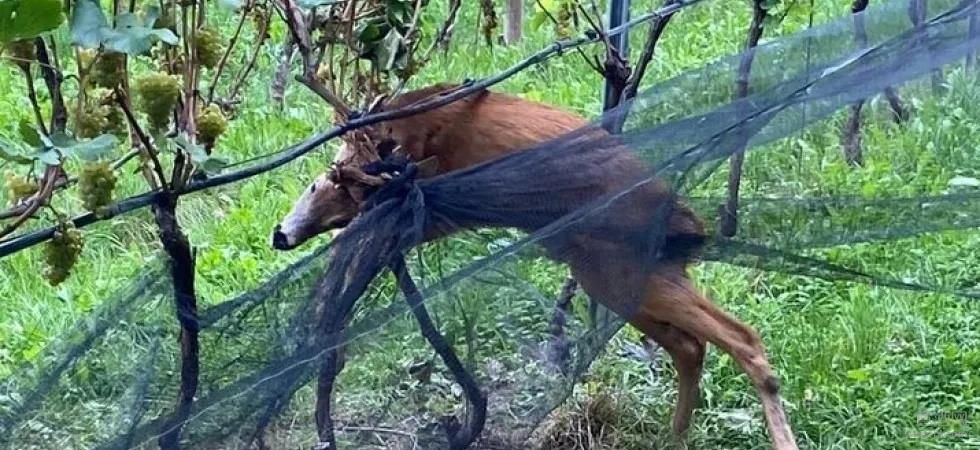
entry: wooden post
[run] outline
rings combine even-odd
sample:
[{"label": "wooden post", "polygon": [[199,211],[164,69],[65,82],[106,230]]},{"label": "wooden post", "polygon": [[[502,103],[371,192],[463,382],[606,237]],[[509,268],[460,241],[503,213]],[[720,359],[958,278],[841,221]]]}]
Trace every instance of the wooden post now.
[{"label": "wooden post", "polygon": [[523,19],[524,11],[524,0],[506,0],[505,25],[505,29],[504,40],[506,45],[512,45],[519,42],[522,38]]}]

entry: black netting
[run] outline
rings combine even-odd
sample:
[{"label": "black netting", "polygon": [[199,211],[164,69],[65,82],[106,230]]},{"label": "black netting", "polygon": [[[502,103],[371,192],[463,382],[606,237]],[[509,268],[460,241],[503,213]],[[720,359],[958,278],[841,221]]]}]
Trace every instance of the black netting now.
[{"label": "black netting", "polygon": [[[465,429],[475,411],[465,406],[468,386],[459,384],[426,339],[439,345],[441,336],[420,334],[417,320],[432,320],[487,398],[487,415],[480,448],[521,448],[547,415],[564,401],[606,343],[627,321],[643,326],[663,313],[663,302],[651,305],[649,285],[675,286],[686,261],[701,259],[779,272],[974,297],[973,286],[949,286],[926,276],[911,278],[867,260],[849,259],[840,249],[977,226],[980,196],[959,192],[867,192],[804,187],[806,175],[785,184],[786,197],[758,197],[749,192],[739,201],[739,233],[733,238],[718,237],[719,205],[723,204],[724,164],[731,154],[747,148],[747,167],[757,153],[770,152],[788,161],[801,156],[790,142],[802,135],[834,126],[835,114],[857,100],[874,98],[889,87],[926,102],[935,96],[927,79],[936,68],[955,73],[980,40],[969,32],[968,21],[979,9],[977,1],[931,1],[928,21],[916,27],[909,19],[906,1],[892,1],[862,13],[868,44],[856,46],[851,16],[731,57],[659,84],[608,115],[626,118],[623,134],[612,138],[592,127],[486,164],[429,179],[415,179],[413,166],[394,159],[365,169],[395,178],[372,195],[362,214],[336,238],[256,289],[201,311],[201,364],[198,394],[181,436],[188,448],[240,448],[263,436],[281,443],[274,448],[308,448],[317,442],[317,421],[336,431],[342,448],[446,448],[446,430]],[[148,448],[175,425],[169,422],[180,384],[179,350],[168,275],[161,265],[149,270],[59,340],[43,356],[0,385],[0,441],[5,448]],[[559,338],[552,331],[556,297],[565,272],[566,262],[591,299],[605,306],[594,317],[583,298],[575,301]],[[748,97],[735,99],[738,67],[752,56]],[[318,394],[334,393],[330,423],[313,415]],[[453,230],[453,239],[424,243]],[[338,348],[343,348],[343,370],[337,373]],[[423,301],[428,314],[413,309],[408,305]],[[440,258],[447,251],[473,258]],[[385,430],[386,441],[379,444],[377,430]],[[975,120],[976,108],[963,113]]]}]

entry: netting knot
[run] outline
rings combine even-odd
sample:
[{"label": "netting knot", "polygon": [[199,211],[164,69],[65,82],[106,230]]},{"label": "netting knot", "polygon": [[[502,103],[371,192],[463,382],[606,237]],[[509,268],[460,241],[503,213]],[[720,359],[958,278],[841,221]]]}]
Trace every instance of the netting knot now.
[{"label": "netting knot", "polygon": [[417,166],[409,161],[405,156],[398,154],[392,154],[384,159],[368,164],[363,170],[365,174],[385,178],[389,181],[381,186],[369,196],[362,209],[365,212],[386,201],[395,198],[404,198],[413,188],[418,173]]}]

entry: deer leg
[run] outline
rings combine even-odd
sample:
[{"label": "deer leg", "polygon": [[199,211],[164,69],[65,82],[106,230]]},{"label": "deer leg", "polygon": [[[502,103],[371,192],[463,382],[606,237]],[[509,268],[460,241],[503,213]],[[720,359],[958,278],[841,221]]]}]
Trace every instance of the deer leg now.
[{"label": "deer leg", "polygon": [[683,436],[688,430],[695,406],[699,398],[699,383],[702,373],[705,350],[705,343],[682,330],[669,324],[655,321],[641,331],[665,349],[671,356],[677,372],[678,382],[678,395],[673,418],[673,431],[678,436]]},{"label": "deer leg", "polygon": [[769,363],[761,340],[755,331],[723,311],[704,296],[683,273],[671,270],[653,275],[649,281],[643,303],[629,321],[642,330],[653,329],[656,322],[667,322],[693,335],[713,343],[730,355],[750,378],[760,397],[774,450],[794,450],[798,448],[784,411],[779,393],[779,382]]}]

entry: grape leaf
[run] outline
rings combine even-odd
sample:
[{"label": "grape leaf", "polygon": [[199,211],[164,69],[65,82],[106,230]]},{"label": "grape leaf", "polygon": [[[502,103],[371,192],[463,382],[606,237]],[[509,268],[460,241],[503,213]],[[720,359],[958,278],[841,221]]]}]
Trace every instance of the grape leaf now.
[{"label": "grape leaf", "polygon": [[203,146],[189,142],[184,135],[180,135],[173,139],[174,143],[191,157],[191,159],[195,166],[207,173],[213,173],[228,165],[226,160],[208,154]]},{"label": "grape leaf", "polygon": [[84,48],[97,48],[101,45],[103,38],[103,33],[108,30],[108,23],[97,0],[79,0],[76,4],[72,15],[70,27],[72,36],[72,44],[80,46]]},{"label": "grape leaf", "polygon": [[218,4],[223,7],[229,9],[233,11],[238,11],[242,6],[242,0],[218,0]]},{"label": "grape leaf", "polygon": [[144,25],[149,28],[153,28],[156,22],[161,15],[161,11],[159,7],[155,6],[149,6],[143,14],[144,18]]},{"label": "grape leaf", "polygon": [[111,134],[103,134],[95,138],[81,142],[77,142],[73,145],[62,149],[67,153],[69,152],[80,159],[87,161],[95,161],[100,159],[107,153],[114,149],[119,143],[118,138]]},{"label": "grape leaf", "polygon": [[40,152],[35,155],[35,159],[47,165],[53,166],[57,166],[61,163],[60,156],[57,150],[53,149],[49,149]]},{"label": "grape leaf", "polygon": [[[174,46],[179,42],[177,37],[170,29],[153,29],[151,21],[148,26],[136,15],[132,13],[124,13],[116,17],[116,28],[104,31],[103,43],[107,49],[131,55],[139,55],[147,53],[158,40]],[[153,21],[157,20],[154,16]]]},{"label": "grape leaf", "polygon": [[62,4],[60,0],[0,0],[0,44],[25,39],[30,39],[57,28],[65,19],[62,9]]},{"label": "grape leaf", "polygon": [[173,139],[174,143],[182,150],[190,155],[193,162],[197,162],[206,160],[208,156],[203,146],[192,143],[186,138],[184,134],[181,134],[174,138]]},{"label": "grape leaf", "polygon": [[19,164],[30,164],[33,160],[16,151],[20,146],[19,144],[4,138],[0,136],[0,159]]},{"label": "grape leaf", "polygon": [[18,130],[23,140],[29,145],[36,147],[40,146],[42,144],[41,135],[30,120],[26,119],[21,119]]},{"label": "grape leaf", "polygon": [[222,158],[210,156],[203,163],[197,164],[205,173],[216,173],[228,165],[228,161]]},{"label": "grape leaf", "polygon": [[56,132],[49,137],[40,135],[41,145],[36,147],[36,152],[33,158],[49,165],[59,165],[62,157],[74,157],[88,161],[96,160],[116,147],[119,143],[118,138],[110,134],[104,134],[93,139],[79,141],[62,132]]}]

